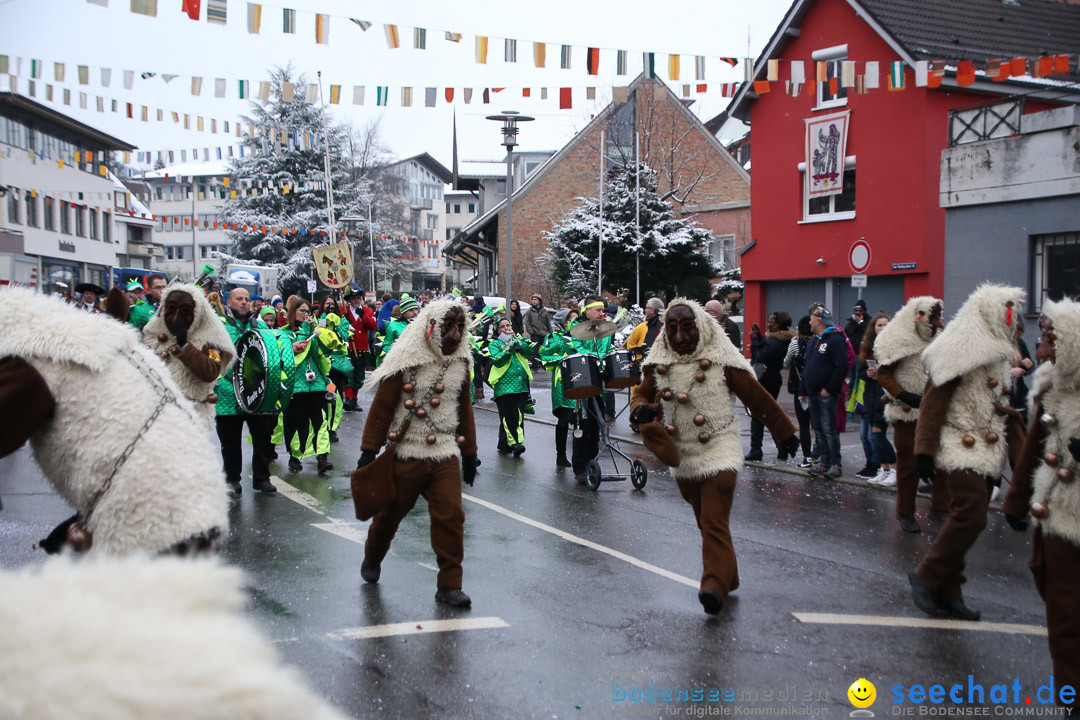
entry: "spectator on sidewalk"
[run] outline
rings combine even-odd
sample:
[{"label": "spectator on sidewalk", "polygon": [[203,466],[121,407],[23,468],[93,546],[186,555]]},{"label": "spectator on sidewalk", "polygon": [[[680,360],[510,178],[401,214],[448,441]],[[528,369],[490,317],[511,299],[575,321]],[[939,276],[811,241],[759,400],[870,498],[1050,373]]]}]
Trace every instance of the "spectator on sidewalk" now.
[{"label": "spectator on sidewalk", "polygon": [[[778,398],[783,382],[781,371],[787,349],[795,335],[791,328],[791,317],[785,310],[769,314],[767,324],[767,333],[763,334],[757,324],[753,322],[750,333],[752,362],[764,368],[759,380],[762,386],[774,399]],[[745,461],[759,461],[763,459],[762,447],[765,425],[756,417],[751,418],[751,442],[750,451],[745,457]],[[787,453],[782,449],[778,449],[778,461],[787,461]]]},{"label": "spectator on sidewalk", "polygon": [[709,300],[704,307],[706,313],[713,317],[722,327],[723,331],[737,349],[742,352],[742,338],[738,325],[731,321],[727,313],[725,313],[722,304],[717,300]]},{"label": "spectator on sidewalk", "polygon": [[798,468],[809,469],[818,458],[820,449],[814,441],[811,429],[811,422],[808,408],[798,399],[799,389],[806,360],[807,349],[814,336],[810,324],[810,315],[800,318],[798,325],[798,334],[789,343],[783,366],[789,369],[788,390],[792,396],[796,398],[794,408],[799,427],[799,438],[803,453],[803,460],[799,463]]},{"label": "spectator on sidewalk", "polygon": [[812,425],[817,436],[821,454],[818,467],[811,469],[811,473],[835,478],[843,474],[839,433],[836,423],[837,407],[843,392],[844,381],[849,369],[847,340],[839,328],[835,326],[831,312],[824,306],[816,306],[810,317],[811,329],[817,337],[808,349],[798,398],[808,401]]}]

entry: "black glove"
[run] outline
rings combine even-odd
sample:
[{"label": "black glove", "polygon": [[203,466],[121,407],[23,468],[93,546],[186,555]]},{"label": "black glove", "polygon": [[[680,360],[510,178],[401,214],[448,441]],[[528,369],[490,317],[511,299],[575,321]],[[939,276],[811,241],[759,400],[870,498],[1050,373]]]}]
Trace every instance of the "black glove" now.
[{"label": "black glove", "polygon": [[638,424],[646,424],[655,421],[658,416],[658,411],[654,406],[643,403],[636,408],[631,419]]},{"label": "black glove", "polygon": [[931,455],[920,454],[916,456],[916,463],[918,475],[921,481],[931,482],[935,474],[934,459]]},{"label": "black glove", "polygon": [[789,457],[795,457],[800,447],[800,441],[796,433],[780,444],[779,449],[782,454],[786,453]]},{"label": "black glove", "polygon": [[75,514],[61,523],[45,538],[38,542],[38,546],[50,555],[59,553],[67,542],[67,532],[69,527],[79,519],[79,515]]},{"label": "black glove", "polygon": [[913,408],[919,408],[921,403],[921,395],[907,391],[902,391],[899,395],[897,399],[901,402]]},{"label": "black glove", "polygon": [[476,470],[479,463],[478,458],[476,453],[465,455],[462,456],[462,480],[466,485],[473,486],[476,475]]},{"label": "black glove", "polygon": [[179,324],[169,324],[167,326],[170,332],[175,336],[178,346],[182,347],[187,344],[188,330],[186,326]]},{"label": "black glove", "polygon": [[373,461],[377,456],[375,452],[368,450],[363,450],[357,464],[357,469],[362,468]]},{"label": "black glove", "polygon": [[1005,514],[1005,518],[1009,525],[1014,531],[1021,532],[1025,532],[1029,526],[1027,519]]},{"label": "black glove", "polygon": [[1073,457],[1076,461],[1080,462],[1080,438],[1070,438],[1068,444],[1068,448]]}]

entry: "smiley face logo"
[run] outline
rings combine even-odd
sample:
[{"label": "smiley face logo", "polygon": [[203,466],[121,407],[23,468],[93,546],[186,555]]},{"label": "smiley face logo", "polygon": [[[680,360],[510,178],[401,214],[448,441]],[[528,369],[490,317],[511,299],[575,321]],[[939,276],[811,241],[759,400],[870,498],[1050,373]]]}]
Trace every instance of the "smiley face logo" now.
[{"label": "smiley face logo", "polygon": [[847,695],[849,700],[854,707],[864,709],[872,705],[876,698],[876,689],[874,685],[864,678],[860,678],[849,687]]}]

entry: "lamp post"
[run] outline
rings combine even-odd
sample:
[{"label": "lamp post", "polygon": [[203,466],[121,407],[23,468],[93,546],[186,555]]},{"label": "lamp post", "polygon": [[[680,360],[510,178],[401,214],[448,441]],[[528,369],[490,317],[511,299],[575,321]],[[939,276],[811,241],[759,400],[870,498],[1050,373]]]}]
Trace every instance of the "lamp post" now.
[{"label": "lamp post", "polygon": [[502,122],[503,146],[507,149],[506,161],[507,165],[506,194],[507,207],[506,218],[506,269],[505,284],[506,306],[506,317],[510,317],[511,291],[512,229],[511,218],[512,208],[513,176],[512,157],[513,149],[517,144],[518,127],[517,123],[535,120],[534,118],[521,115],[516,111],[504,111],[499,115],[488,115],[486,119]]},{"label": "lamp post", "polygon": [[[372,210],[372,201],[369,201],[367,221],[369,240],[369,250],[370,254],[368,258],[370,265],[370,287],[372,292],[376,291],[375,263],[373,229]],[[341,217],[342,224],[349,230],[355,230],[365,218],[356,216]]]}]

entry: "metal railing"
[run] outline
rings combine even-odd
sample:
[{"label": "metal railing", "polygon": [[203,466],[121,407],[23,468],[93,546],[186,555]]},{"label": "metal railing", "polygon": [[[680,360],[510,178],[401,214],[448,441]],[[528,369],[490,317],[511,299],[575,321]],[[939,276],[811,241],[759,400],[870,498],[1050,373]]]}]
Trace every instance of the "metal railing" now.
[{"label": "metal railing", "polygon": [[1024,108],[1024,98],[1020,97],[1009,101],[986,105],[972,106],[950,110],[949,115],[949,147],[996,138],[1006,137],[1019,134]]}]

